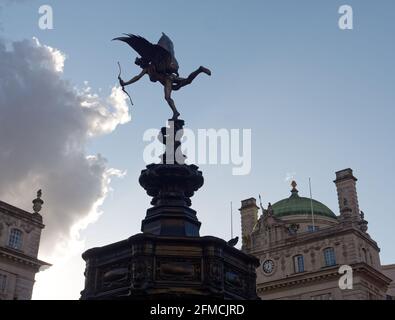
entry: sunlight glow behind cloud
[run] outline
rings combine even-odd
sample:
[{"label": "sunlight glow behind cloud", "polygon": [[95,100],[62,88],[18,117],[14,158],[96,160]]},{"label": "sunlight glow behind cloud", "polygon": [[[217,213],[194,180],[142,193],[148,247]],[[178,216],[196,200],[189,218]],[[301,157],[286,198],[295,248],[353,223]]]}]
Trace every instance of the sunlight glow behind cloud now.
[{"label": "sunlight glow behind cloud", "polygon": [[[111,178],[122,177],[125,173],[117,169],[109,168],[106,160],[103,156],[86,154],[86,146],[89,140],[97,136],[111,133],[120,125],[129,122],[131,118],[125,96],[119,88],[113,87],[109,96],[104,98],[93,92],[86,82],[83,89],[73,88],[70,83],[62,79],[66,57],[60,50],[42,44],[36,39],[14,42],[8,47],[0,41],[0,130],[0,199],[20,207],[28,209],[33,196],[38,189],[43,189],[43,197],[45,204],[42,212],[46,226],[43,235],[40,253],[40,257],[55,265],[52,268],[38,275],[38,282],[34,292],[36,298],[76,298],[76,283],[81,286],[80,279],[83,275],[67,274],[82,263],[81,254],[85,247],[84,239],[80,239],[80,232],[100,217],[100,208],[110,190]],[[66,289],[57,290],[61,282]]]}]

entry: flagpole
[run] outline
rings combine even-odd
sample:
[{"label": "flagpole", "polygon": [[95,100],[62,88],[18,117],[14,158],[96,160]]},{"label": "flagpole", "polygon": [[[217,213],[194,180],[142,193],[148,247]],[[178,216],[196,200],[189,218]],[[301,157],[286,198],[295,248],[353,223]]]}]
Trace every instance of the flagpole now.
[{"label": "flagpole", "polygon": [[315,232],[315,224],[314,213],[313,202],[312,189],[311,182],[311,178],[309,178],[309,183],[310,195],[311,209],[313,229],[313,232]]},{"label": "flagpole", "polygon": [[233,239],[233,202],[231,202],[231,239]]}]

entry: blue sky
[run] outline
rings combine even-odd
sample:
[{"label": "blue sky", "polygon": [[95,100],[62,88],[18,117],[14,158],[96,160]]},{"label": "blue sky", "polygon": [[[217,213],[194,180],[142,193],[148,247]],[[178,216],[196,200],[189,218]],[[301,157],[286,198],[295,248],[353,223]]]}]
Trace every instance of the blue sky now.
[{"label": "blue sky", "polygon": [[[231,200],[238,207],[242,199],[263,195],[264,202],[274,202],[289,196],[289,181],[285,181],[287,173],[295,173],[301,195],[308,196],[308,178],[312,177],[314,197],[338,213],[337,197],[334,183],[335,171],[351,167],[359,180],[357,184],[360,206],[369,222],[369,232],[382,249],[382,263],[395,263],[394,238],[395,153],[394,148],[395,52],[395,3],[391,1],[278,1],[92,1],[45,1],[54,9],[54,30],[41,31],[38,27],[38,7],[44,3],[40,1],[26,1],[3,8],[0,18],[2,29],[0,35],[8,41],[36,37],[44,44],[60,49],[67,55],[64,77],[80,87],[86,79],[93,89],[108,94],[117,80],[117,61],[122,62],[124,78],[137,74],[138,68],[133,63],[136,54],[124,44],[109,41],[124,32],[139,34],[153,42],[158,40],[162,31],[167,33],[174,41],[181,74],[186,75],[202,64],[212,69],[212,78],[201,77],[192,85],[173,95],[189,128],[243,128],[252,130],[252,172],[249,176],[234,177],[230,166],[202,166],[206,184],[192,200],[202,224],[201,234],[230,238],[229,212]],[[144,143],[142,137],[145,129],[162,127],[170,112],[163,99],[162,88],[146,79],[128,88],[135,102],[130,123],[120,126],[113,134],[91,140],[88,153],[102,153],[108,160],[110,166],[128,171],[127,177],[113,181],[111,194],[104,203],[102,218],[83,232],[88,248],[124,239],[138,232],[150,200],[138,183],[138,176],[145,165],[142,158]],[[352,5],[354,12],[354,30],[343,31],[338,28],[338,8],[344,4]],[[235,209],[235,230],[240,231],[239,216]]]}]

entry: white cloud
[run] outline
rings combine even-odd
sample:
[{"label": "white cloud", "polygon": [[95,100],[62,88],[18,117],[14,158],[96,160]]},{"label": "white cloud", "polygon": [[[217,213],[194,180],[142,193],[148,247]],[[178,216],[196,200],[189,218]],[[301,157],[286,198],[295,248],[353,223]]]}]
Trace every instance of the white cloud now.
[{"label": "white cloud", "polygon": [[[112,177],[118,177],[124,174],[118,170],[108,168],[106,159],[99,155],[93,156],[86,154],[86,143],[95,136],[111,133],[119,125],[131,121],[127,101],[120,88],[113,87],[109,97],[103,98],[93,92],[86,82],[85,88],[78,90],[62,78],[66,56],[58,50],[42,44],[36,39],[11,43],[9,49],[0,41],[0,199],[29,210],[35,191],[43,188],[45,205],[42,212],[46,226],[43,236],[41,252],[43,256],[57,260],[62,255],[66,257],[82,253],[84,243],[79,237],[79,232],[99,217],[100,213],[99,208],[109,191],[109,185]],[[54,266],[52,274],[58,272],[62,261],[50,261],[59,264]]]}]

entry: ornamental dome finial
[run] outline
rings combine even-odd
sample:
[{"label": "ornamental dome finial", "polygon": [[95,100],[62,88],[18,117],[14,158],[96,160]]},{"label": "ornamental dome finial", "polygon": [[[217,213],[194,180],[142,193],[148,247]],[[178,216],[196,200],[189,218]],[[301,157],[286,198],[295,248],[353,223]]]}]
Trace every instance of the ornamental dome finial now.
[{"label": "ornamental dome finial", "polygon": [[296,187],[297,187],[297,184],[295,180],[294,181],[293,180],[291,184],[292,188],[291,192],[294,196],[294,194],[298,194],[299,191],[298,191]]}]

